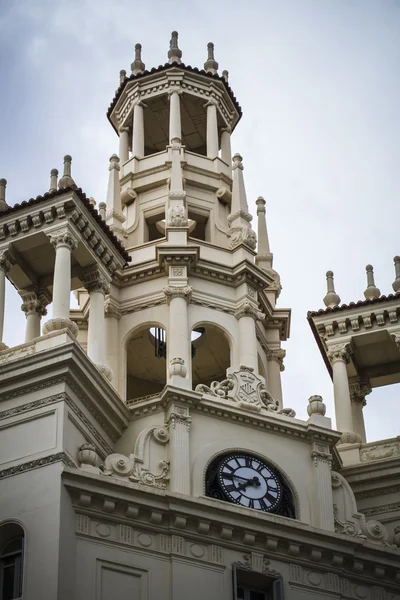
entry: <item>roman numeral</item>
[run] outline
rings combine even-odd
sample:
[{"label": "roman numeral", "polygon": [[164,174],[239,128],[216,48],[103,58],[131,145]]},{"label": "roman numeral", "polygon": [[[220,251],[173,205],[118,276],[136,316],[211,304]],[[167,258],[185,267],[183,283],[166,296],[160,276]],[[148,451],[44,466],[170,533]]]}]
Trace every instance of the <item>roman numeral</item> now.
[{"label": "roman numeral", "polygon": [[230,485],[225,486],[225,491],[227,492],[231,492],[236,490],[236,486],[234,484],[230,484]]},{"label": "roman numeral", "polygon": [[228,480],[233,480],[233,469],[232,472],[226,472],[224,469],[222,473],[223,477],[223,478],[230,479]]},{"label": "roman numeral", "polygon": [[226,463],[223,468],[223,470],[227,469],[232,472],[235,470],[229,463]]},{"label": "roman numeral", "polygon": [[251,499],[249,501],[249,508],[254,508],[254,501],[255,500]]},{"label": "roman numeral", "polygon": [[248,467],[252,467],[252,459],[250,457],[246,456],[245,459],[245,465]]},{"label": "roman numeral", "polygon": [[259,501],[262,509],[264,510],[268,510],[270,508],[271,504],[270,501],[268,504],[265,500],[265,498],[261,498]]}]

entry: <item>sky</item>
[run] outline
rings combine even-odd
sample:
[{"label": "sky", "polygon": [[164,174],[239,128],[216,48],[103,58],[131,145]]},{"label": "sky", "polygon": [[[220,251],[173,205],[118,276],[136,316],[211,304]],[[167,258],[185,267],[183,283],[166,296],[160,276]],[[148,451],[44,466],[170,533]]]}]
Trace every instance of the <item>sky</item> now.
[{"label": "sky", "polygon": [[[109,157],[118,150],[118,139],[104,115],[119,84],[119,70],[130,70],[136,42],[143,44],[142,58],[148,68],[166,63],[171,30],[178,30],[183,63],[201,67],[206,59],[208,41],[213,41],[220,70],[228,69],[230,85],[243,109],[243,117],[232,137],[232,150],[242,155],[249,207],[255,216],[255,201],[260,194],[267,200],[268,227],[275,268],[280,274],[283,287],[278,306],[292,308],[291,338],[284,344],[287,354],[283,376],[284,405],[295,409],[299,418],[305,418],[309,395],[321,394],[327,406],[327,416],[334,417],[332,384],[306,319],[307,311],[323,308],[326,270],[334,270],[336,289],[344,303],[361,300],[366,286],[365,264],[374,265],[376,282],[383,295],[391,293],[394,276],[393,257],[400,253],[399,223],[400,95],[400,0],[259,0],[220,0],[212,4],[197,0],[135,2],[127,0],[0,0],[0,176],[8,179],[7,200],[10,205],[46,192],[51,168],[62,169],[63,155],[72,154],[72,174],[78,185],[98,202],[105,201]],[[364,410],[368,441],[400,436],[400,385],[374,389]],[[8,285],[4,341],[10,346],[24,342],[25,319],[16,292]]]}]

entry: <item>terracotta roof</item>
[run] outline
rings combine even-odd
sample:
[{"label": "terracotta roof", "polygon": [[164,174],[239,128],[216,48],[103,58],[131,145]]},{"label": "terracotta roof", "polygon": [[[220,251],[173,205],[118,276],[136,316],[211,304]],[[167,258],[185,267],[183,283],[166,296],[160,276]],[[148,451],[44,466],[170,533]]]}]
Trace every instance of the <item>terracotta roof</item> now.
[{"label": "terracotta roof", "polygon": [[370,305],[377,304],[395,299],[400,299],[400,291],[395,294],[390,294],[387,296],[382,295],[378,298],[372,299],[361,300],[357,302],[352,302],[347,305],[343,304],[334,308],[320,309],[316,311],[310,311],[306,314],[308,318],[322,315],[332,313],[353,309],[355,307],[361,307]]},{"label": "terracotta roof", "polygon": [[47,192],[41,196],[24,201],[20,204],[16,204],[6,210],[0,212],[0,218],[5,215],[12,214],[21,210],[27,207],[33,206],[52,198],[55,198],[69,192],[74,192],[99,225],[115,247],[126,261],[128,262],[132,259],[123,246],[108,226],[100,216],[97,210],[93,206],[81,188],[68,187],[51,192]]},{"label": "terracotta roof", "polygon": [[110,116],[119,98],[128,82],[140,79],[149,75],[162,72],[172,68],[177,68],[189,72],[198,74],[221,82],[224,86],[239,114],[239,120],[242,115],[242,110],[232,90],[224,78],[216,74],[209,73],[202,69],[181,63],[171,63],[173,64],[168,63],[155,67],[150,70],[146,70],[142,73],[136,75],[132,74],[124,80],[117,90],[107,112],[107,116],[115,130],[115,128],[111,121]]}]

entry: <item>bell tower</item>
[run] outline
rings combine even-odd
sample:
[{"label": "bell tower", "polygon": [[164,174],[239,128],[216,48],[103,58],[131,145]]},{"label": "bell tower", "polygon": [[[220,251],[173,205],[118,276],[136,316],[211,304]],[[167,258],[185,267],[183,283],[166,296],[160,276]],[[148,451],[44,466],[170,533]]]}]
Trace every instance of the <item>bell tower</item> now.
[{"label": "bell tower", "polygon": [[[219,66],[214,57],[214,44],[209,43],[203,70],[183,64],[177,32],[172,32],[167,64],[147,70],[142,59],[142,46],[136,44],[130,75],[121,70],[120,84],[108,110],[108,119],[119,137],[119,157],[113,155],[110,160],[110,176],[105,213],[106,222],[123,244],[133,261],[120,272],[118,286],[112,285],[109,303],[118,312],[119,322],[113,316],[107,321],[109,364],[114,373],[114,385],[127,401],[159,392],[166,383],[188,389],[224,380],[227,370],[244,365],[263,378],[272,394],[282,407],[281,373],[284,353],[280,344],[289,336],[290,310],[275,308],[281,287],[279,277],[273,269],[266,224],[265,201],[260,197],[257,202],[259,248],[248,206],[243,173],[243,159],[238,153],[231,157],[231,137],[243,113],[228,83],[228,72],[217,73]],[[113,344],[119,338],[125,356],[119,356]]]}]

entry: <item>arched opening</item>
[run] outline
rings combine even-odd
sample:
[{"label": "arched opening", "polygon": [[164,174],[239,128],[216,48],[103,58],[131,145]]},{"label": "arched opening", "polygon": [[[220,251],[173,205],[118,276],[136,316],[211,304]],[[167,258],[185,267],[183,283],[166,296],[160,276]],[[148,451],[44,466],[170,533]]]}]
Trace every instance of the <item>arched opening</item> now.
[{"label": "arched opening", "polygon": [[22,597],[23,577],[24,532],[21,526],[16,523],[7,523],[0,526],[0,596],[1,600],[12,600]]},{"label": "arched opening", "polygon": [[[197,324],[193,329],[192,334],[192,379],[193,387],[200,384],[210,385],[212,381],[221,381],[226,378],[226,371],[230,366],[231,362],[230,351],[230,346],[227,335],[221,328],[213,324]],[[197,339],[193,339],[193,332],[202,330],[202,335]]]},{"label": "arched opening", "polygon": [[132,335],[127,343],[127,402],[145,396],[161,392],[166,383],[166,355],[165,351],[166,337],[165,329],[158,324],[148,323],[133,331]]},{"label": "arched opening", "polygon": [[209,464],[206,471],[205,484],[205,490],[206,496],[235,504],[240,506],[287,517],[295,519],[296,515],[295,503],[292,492],[283,474],[273,465],[264,458],[253,453],[242,450],[234,450],[217,455]]}]

